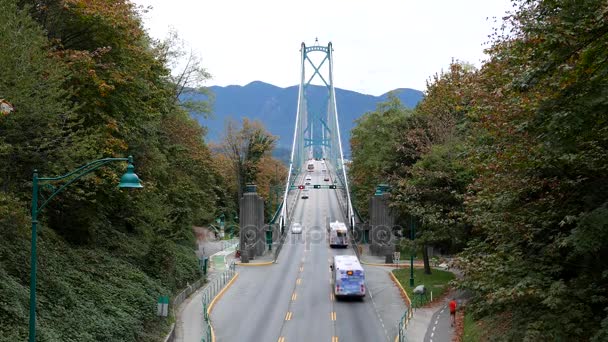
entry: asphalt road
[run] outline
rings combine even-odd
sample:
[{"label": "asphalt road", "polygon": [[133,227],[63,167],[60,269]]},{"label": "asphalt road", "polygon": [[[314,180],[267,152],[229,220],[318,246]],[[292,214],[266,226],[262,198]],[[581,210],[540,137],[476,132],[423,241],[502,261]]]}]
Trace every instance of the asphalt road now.
[{"label": "asphalt road", "polygon": [[[309,199],[299,199],[294,212],[294,222],[300,222],[304,227],[302,235],[289,233],[276,264],[270,266],[248,267],[238,267],[239,278],[216,305],[211,316],[217,341],[276,341],[280,342],[305,341],[356,341],[369,342],[392,341],[395,335],[390,337],[382,321],[373,297],[368,294],[363,301],[336,301],[332,295],[330,261],[333,255],[353,254],[352,249],[330,249],[327,242],[326,219],[345,221],[333,189],[309,189]],[[330,184],[323,180],[325,174],[320,171],[321,163],[317,162],[315,172],[308,172],[312,177],[312,184]]]}]

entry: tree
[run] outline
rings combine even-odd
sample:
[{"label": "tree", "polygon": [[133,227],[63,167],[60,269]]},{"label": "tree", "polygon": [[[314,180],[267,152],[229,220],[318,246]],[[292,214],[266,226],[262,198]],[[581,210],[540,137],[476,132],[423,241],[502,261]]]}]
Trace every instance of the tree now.
[{"label": "tree", "polygon": [[606,232],[608,191],[602,165],[608,165],[608,146],[606,138],[606,90],[608,26],[606,1],[519,1],[517,11],[507,19],[513,29],[509,35],[497,38],[489,51],[490,59],[482,68],[476,89],[475,106],[470,117],[475,124],[468,161],[479,175],[470,187],[466,209],[477,235],[465,254],[463,286],[475,291],[473,306],[478,315],[507,317],[504,338],[512,340],[603,340],[607,334],[606,313],[608,285],[605,275],[608,236]]},{"label": "tree", "polygon": [[[199,115],[207,116],[211,114],[213,95],[209,89],[204,87],[204,83],[213,77],[202,65],[200,57],[191,50],[186,52],[185,42],[180,38],[175,30],[170,30],[168,37],[161,42],[156,42],[156,47],[161,61],[173,70],[180,70],[174,75],[172,74],[168,77],[175,88],[175,101],[183,108],[191,113],[195,113]],[[193,94],[201,94],[207,97],[207,101],[194,101],[190,99]]]},{"label": "tree", "polygon": [[439,245],[456,252],[463,248],[468,240],[468,231],[471,226],[467,223],[464,208],[464,198],[467,191],[467,186],[473,181],[473,175],[465,165],[463,155],[464,147],[461,143],[450,141],[446,144],[433,146],[430,152],[426,154],[412,167],[409,177],[398,179],[391,193],[392,204],[400,212],[415,217],[422,229],[418,229],[416,238],[422,247],[425,273],[430,274],[431,272],[427,250],[428,245]]},{"label": "tree", "polygon": [[357,125],[353,128],[350,141],[353,160],[349,169],[349,174],[355,205],[362,216],[367,217],[369,199],[374,193],[375,187],[379,184],[388,182],[392,170],[395,166],[395,142],[399,133],[398,128],[411,114],[411,110],[404,107],[400,102],[398,97],[391,93],[386,101],[378,105],[376,111],[366,113],[355,121]]},{"label": "tree", "polygon": [[0,120],[0,182],[0,190],[5,192],[14,191],[24,191],[27,185],[25,180],[30,179],[34,168],[39,168],[41,172],[54,172],[60,169],[59,165],[72,163],[62,151],[70,147],[74,127],[77,123],[74,112],[74,106],[67,100],[73,93],[64,87],[65,78],[69,77],[69,71],[60,61],[47,51],[48,43],[43,32],[25,11],[17,9],[16,1],[3,0],[0,16],[0,45],[4,51],[0,55],[0,97],[12,105],[11,115],[2,116]]},{"label": "tree", "polygon": [[245,118],[240,128],[235,121],[229,120],[226,125],[225,133],[222,144],[223,153],[228,157],[232,164],[233,171],[236,176],[238,198],[241,198],[245,185],[256,181],[259,171],[259,164],[263,157],[270,153],[275,145],[276,138],[268,133],[259,122],[255,121],[251,122]]}]

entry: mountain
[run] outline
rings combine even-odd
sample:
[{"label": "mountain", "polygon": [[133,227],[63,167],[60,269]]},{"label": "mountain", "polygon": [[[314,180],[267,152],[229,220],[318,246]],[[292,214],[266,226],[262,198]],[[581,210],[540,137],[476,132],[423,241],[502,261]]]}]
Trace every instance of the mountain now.
[{"label": "mountain", "polygon": [[[224,130],[225,120],[229,117],[239,120],[244,117],[260,120],[272,134],[279,137],[277,153],[283,154],[291,149],[297,107],[298,93],[298,86],[282,88],[259,81],[255,81],[244,86],[237,86],[233,85],[224,87],[216,86],[209,87],[215,95],[213,116],[209,118],[196,117],[200,123],[208,128],[207,140],[211,142],[217,142],[221,140]],[[387,99],[388,93],[378,96],[367,95],[347,90],[336,88],[336,96],[342,142],[345,155],[350,155],[349,137],[355,120],[365,113],[376,109],[377,104]],[[397,95],[405,106],[412,108],[423,98],[423,92],[412,89],[404,88],[395,90]],[[325,87],[312,85],[308,88],[309,110],[320,108],[327,94]],[[188,95],[191,100],[205,100],[204,95]]]}]

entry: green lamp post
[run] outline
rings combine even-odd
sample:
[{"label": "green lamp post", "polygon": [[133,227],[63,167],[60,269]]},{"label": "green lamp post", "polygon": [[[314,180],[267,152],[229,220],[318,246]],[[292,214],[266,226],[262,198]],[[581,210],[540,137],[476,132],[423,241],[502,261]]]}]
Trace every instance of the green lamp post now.
[{"label": "green lamp post", "polygon": [[[118,188],[142,188],[139,177],[134,172],[133,159],[130,155],[128,158],[106,158],[93,161],[79,168],[64,175],[56,177],[39,177],[37,171],[38,170],[34,170],[33,177],[31,220],[32,225],[31,238],[31,264],[30,287],[30,303],[29,326],[29,342],[36,342],[36,283],[37,255],[36,242],[37,234],[38,214],[49,202],[53,198],[71,184],[85,175],[107,164],[118,161],[128,161],[127,172],[122,176]],[[40,204],[38,200],[39,190],[39,184],[47,182],[61,181],[62,180],[68,180],[57,189],[52,188],[54,192]]]},{"label": "green lamp post", "polygon": [[[410,287],[414,287],[414,260],[415,250],[413,247],[411,252],[410,259],[410,278],[409,283],[410,281]],[[413,242],[415,238],[415,223],[413,218],[410,214],[410,238],[413,244]]]}]

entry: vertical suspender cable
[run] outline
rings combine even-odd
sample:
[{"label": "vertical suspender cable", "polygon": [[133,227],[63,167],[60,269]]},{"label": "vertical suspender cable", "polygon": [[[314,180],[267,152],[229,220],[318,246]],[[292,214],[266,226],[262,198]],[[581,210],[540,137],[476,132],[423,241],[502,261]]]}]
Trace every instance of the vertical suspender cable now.
[{"label": "vertical suspender cable", "polygon": [[338,137],[339,153],[340,161],[341,161],[344,184],[346,188],[347,200],[347,217],[350,223],[352,229],[354,232],[355,225],[352,205],[350,196],[350,192],[346,175],[346,170],[344,162],[343,152],[340,133],[337,108],[333,78],[333,52],[332,45],[331,41],[328,45],[329,63],[329,75],[331,92],[330,96],[331,96],[333,100],[334,110],[334,117],[336,126],[336,130]]},{"label": "vertical suspender cable", "polygon": [[[298,133],[299,127],[301,130],[299,123],[300,105],[302,98],[303,89],[305,73],[304,64],[305,52],[306,48],[304,42],[301,45],[301,81],[299,86],[298,101],[296,113],[296,117],[294,130],[294,134],[288,174],[287,181],[283,198],[283,203],[281,211],[281,226],[284,226],[286,224],[287,202],[287,198],[289,190],[294,161],[294,155]],[[302,159],[300,155],[298,159]]]}]

